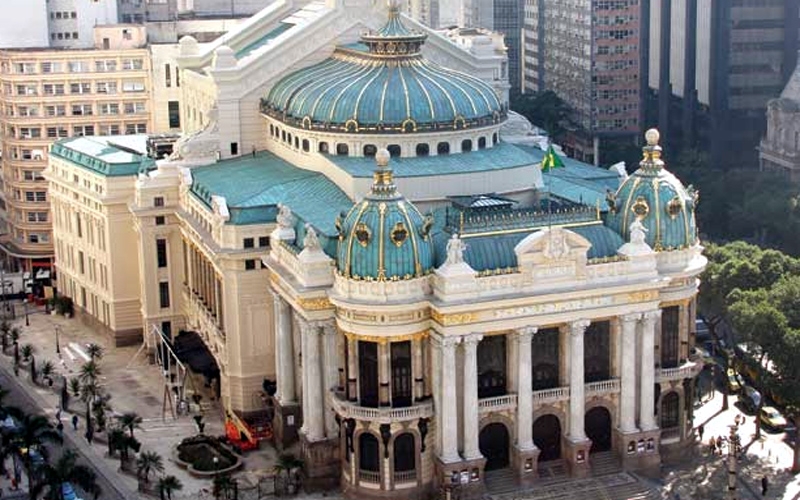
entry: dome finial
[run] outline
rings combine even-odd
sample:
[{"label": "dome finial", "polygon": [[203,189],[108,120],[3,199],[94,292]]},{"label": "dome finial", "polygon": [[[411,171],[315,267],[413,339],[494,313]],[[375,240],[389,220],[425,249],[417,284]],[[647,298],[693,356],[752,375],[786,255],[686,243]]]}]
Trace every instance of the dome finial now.
[{"label": "dome finial", "polygon": [[373,179],[372,194],[378,196],[392,196],[396,195],[396,187],[393,181],[393,174],[392,170],[389,166],[391,155],[387,149],[383,148],[376,152],[375,156],[376,168],[374,172]]},{"label": "dome finial", "polygon": [[659,146],[660,134],[658,130],[654,128],[650,128],[645,134],[645,139],[647,144],[643,149],[643,158],[640,164],[642,168],[654,169],[657,170],[663,168],[664,165],[661,159],[662,148]]}]

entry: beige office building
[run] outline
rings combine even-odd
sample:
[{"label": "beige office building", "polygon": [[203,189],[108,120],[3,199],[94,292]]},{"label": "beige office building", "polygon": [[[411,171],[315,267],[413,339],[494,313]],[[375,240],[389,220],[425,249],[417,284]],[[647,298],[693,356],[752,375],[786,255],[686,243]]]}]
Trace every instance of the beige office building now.
[{"label": "beige office building", "polygon": [[0,50],[0,130],[2,134],[2,197],[0,201],[0,216],[2,220],[0,246],[7,268],[29,270],[50,267],[54,254],[50,207],[47,184],[41,174],[47,163],[49,145],[58,139],[81,136],[139,134],[151,131],[153,127],[149,100],[151,85],[149,51],[145,48],[146,40],[145,27],[129,25],[95,27],[95,50],[23,49]]}]

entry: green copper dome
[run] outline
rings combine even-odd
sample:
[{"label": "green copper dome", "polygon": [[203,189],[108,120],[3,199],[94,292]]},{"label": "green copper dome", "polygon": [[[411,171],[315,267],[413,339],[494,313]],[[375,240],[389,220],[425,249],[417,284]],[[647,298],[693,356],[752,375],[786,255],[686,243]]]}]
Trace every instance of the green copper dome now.
[{"label": "green copper dome", "polygon": [[337,48],[331,57],[321,62],[288,75],[276,83],[262,102],[262,112],[297,127],[326,131],[339,130],[351,133],[411,132],[460,129],[497,123],[504,118],[506,112],[492,87],[476,77],[441,67],[425,59],[420,51],[426,36],[409,30],[402,24],[397,8],[391,8],[388,23],[377,32],[361,36],[361,42]]},{"label": "green copper dome", "polygon": [[430,234],[432,219],[421,215],[415,206],[398,193],[393,182],[392,171],[388,168],[389,152],[381,149],[376,155],[377,167],[371,192],[363,200],[355,204],[347,214],[337,220],[339,239],[337,251],[337,267],[340,274],[348,278],[372,281],[403,280],[424,276],[433,270],[433,243]]},{"label": "green copper dome", "polygon": [[605,224],[617,232],[628,242],[630,226],[636,218],[640,219],[646,230],[646,242],[656,251],[679,249],[694,245],[698,241],[695,220],[695,210],[699,194],[692,186],[686,187],[671,173],[664,168],[664,163],[661,159],[661,149],[658,145],[659,134],[654,128],[646,133],[648,145],[644,149],[644,157],[638,170],[624,181],[615,194],[609,193],[608,198],[610,208]]}]

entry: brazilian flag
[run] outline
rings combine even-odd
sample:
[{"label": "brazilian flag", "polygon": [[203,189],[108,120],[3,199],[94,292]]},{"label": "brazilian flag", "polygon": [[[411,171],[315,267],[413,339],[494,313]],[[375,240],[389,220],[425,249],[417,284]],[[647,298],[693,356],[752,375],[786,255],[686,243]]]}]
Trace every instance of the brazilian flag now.
[{"label": "brazilian flag", "polygon": [[544,158],[542,159],[541,166],[543,172],[548,172],[552,169],[557,168],[564,168],[565,166],[563,162],[554,149],[552,145],[550,145]]}]

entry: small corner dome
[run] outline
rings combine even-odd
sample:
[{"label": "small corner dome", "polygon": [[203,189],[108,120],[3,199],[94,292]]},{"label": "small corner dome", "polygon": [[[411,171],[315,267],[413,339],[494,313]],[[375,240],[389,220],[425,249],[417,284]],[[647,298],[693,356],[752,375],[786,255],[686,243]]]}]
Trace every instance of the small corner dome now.
[{"label": "small corner dome", "polygon": [[337,220],[339,235],[337,254],[337,269],[339,274],[350,279],[369,281],[391,281],[406,280],[424,276],[432,272],[434,266],[432,238],[430,234],[432,223],[430,216],[423,216],[414,205],[398,193],[394,184],[391,170],[388,166],[389,152],[381,149],[376,155],[377,166],[371,191],[363,200],[355,204],[347,214],[342,214]]},{"label": "small corner dome", "polygon": [[646,230],[646,242],[657,251],[680,249],[692,246],[697,243],[695,212],[699,193],[691,186],[685,187],[678,178],[664,168],[664,163],[661,159],[661,149],[658,143],[660,136],[656,129],[649,129],[645,136],[647,144],[643,149],[644,157],[640,164],[640,168],[625,180],[614,194],[609,194],[610,207],[606,220],[606,225],[617,232],[627,242],[629,238],[630,225],[639,218]]},{"label": "small corner dome", "polygon": [[237,60],[235,56],[235,53],[229,46],[223,45],[215,49],[213,63],[213,68],[216,69],[235,67],[237,63]]},{"label": "small corner dome", "polygon": [[181,56],[190,56],[199,54],[199,43],[194,37],[190,35],[182,36],[179,41],[180,53]]}]

